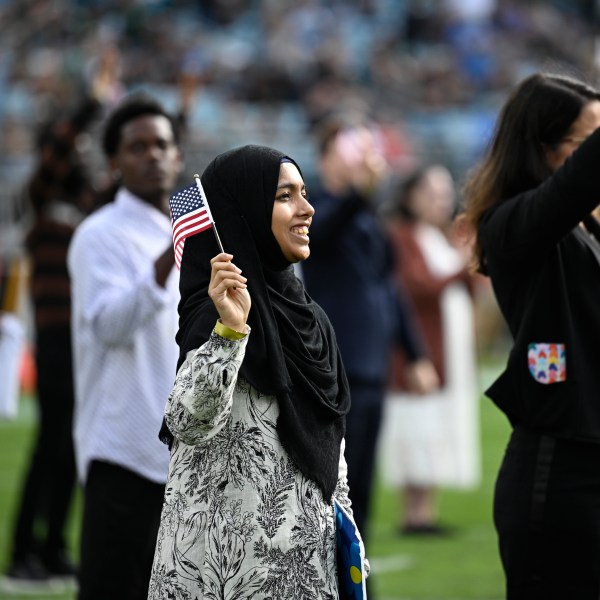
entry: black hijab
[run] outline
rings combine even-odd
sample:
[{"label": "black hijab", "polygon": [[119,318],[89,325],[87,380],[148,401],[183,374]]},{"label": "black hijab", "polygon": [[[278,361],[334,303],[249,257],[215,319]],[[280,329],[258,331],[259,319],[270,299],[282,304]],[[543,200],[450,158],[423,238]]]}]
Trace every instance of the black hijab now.
[{"label": "black hijab", "polygon": [[[350,406],[349,389],[332,326],[324,312],[308,295],[282,252],[271,230],[272,215],[281,161],[285,160],[297,164],[279,151],[265,147],[249,145],[226,152],[216,157],[204,171],[201,181],[225,251],[233,255],[233,260],[246,278],[252,302],[248,320],[251,331],[239,375],[259,391],[277,397],[280,410],[277,429],[282,445],[303,474],[317,483],[329,501],[337,483],[340,444],[345,432],[345,418]],[[219,316],[207,292],[210,279],[210,259],[219,252],[213,233],[206,231],[186,239],[181,265],[178,344],[180,349],[178,369],[189,351],[197,348],[207,341]],[[160,439],[168,443],[173,439],[163,422]]]}]

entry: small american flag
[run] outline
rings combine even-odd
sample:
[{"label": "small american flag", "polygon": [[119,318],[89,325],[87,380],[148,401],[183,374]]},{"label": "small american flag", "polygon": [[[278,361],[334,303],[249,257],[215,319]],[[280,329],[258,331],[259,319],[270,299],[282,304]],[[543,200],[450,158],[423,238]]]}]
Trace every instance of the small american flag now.
[{"label": "small american flag", "polygon": [[172,223],[175,260],[178,270],[180,267],[186,238],[213,227],[214,223],[199,177],[195,177],[197,182],[175,193],[170,199],[171,223]]}]

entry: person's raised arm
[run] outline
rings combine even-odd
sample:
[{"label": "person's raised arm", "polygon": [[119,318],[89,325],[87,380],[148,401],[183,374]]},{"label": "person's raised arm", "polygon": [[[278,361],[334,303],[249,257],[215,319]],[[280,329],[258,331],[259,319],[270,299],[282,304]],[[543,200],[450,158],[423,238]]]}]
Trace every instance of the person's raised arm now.
[{"label": "person's raised arm", "polygon": [[375,192],[388,171],[382,156],[367,147],[358,147],[356,152],[349,153],[345,145],[345,134],[341,133],[328,151],[326,156],[322,158],[322,192],[310,197],[314,204],[318,218],[314,219],[311,228],[311,244],[315,250],[326,247],[330,240],[347,227],[357,213],[368,208],[375,210],[373,205]]},{"label": "person's raised arm", "polygon": [[165,418],[170,432],[177,438],[189,445],[197,444],[211,438],[221,430],[230,414],[237,374],[243,360],[249,329],[246,324],[251,303],[245,280],[239,268],[231,262],[232,256],[223,252],[211,260],[212,267],[208,293],[216,308],[220,318],[209,339],[197,349],[189,352],[177,375],[175,385],[166,407]]},{"label": "person's raised arm", "polygon": [[508,199],[492,210],[483,219],[482,226],[486,239],[486,253],[492,251],[509,260],[519,260],[533,249],[537,252],[544,246],[555,244],[594,210],[599,203],[600,195],[600,179],[597,166],[600,153],[600,129],[597,129],[553,175],[536,188]]},{"label": "person's raised arm", "polygon": [[250,296],[246,284],[246,278],[241,274],[241,270],[232,262],[233,255],[222,253],[211,259],[212,270],[208,293],[218,312],[223,325],[241,333],[245,333],[247,329],[246,324],[251,304]]}]

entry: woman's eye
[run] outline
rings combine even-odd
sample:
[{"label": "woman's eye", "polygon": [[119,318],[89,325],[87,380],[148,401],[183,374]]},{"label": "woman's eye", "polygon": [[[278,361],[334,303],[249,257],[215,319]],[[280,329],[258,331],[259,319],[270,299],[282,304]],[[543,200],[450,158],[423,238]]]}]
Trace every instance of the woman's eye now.
[{"label": "woman's eye", "polygon": [[288,200],[291,198],[291,194],[288,192],[284,192],[286,193],[283,193],[278,196],[278,200]]}]

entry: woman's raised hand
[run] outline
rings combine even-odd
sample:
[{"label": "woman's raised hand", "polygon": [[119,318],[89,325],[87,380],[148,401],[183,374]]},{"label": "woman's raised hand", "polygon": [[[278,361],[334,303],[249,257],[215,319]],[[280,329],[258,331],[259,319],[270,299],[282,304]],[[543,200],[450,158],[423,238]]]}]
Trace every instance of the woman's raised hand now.
[{"label": "woman's raised hand", "polygon": [[251,300],[246,283],[246,278],[242,276],[241,270],[232,263],[233,254],[222,253],[211,259],[212,270],[208,293],[218,312],[223,325],[240,332],[245,333],[247,320],[251,304]]}]

